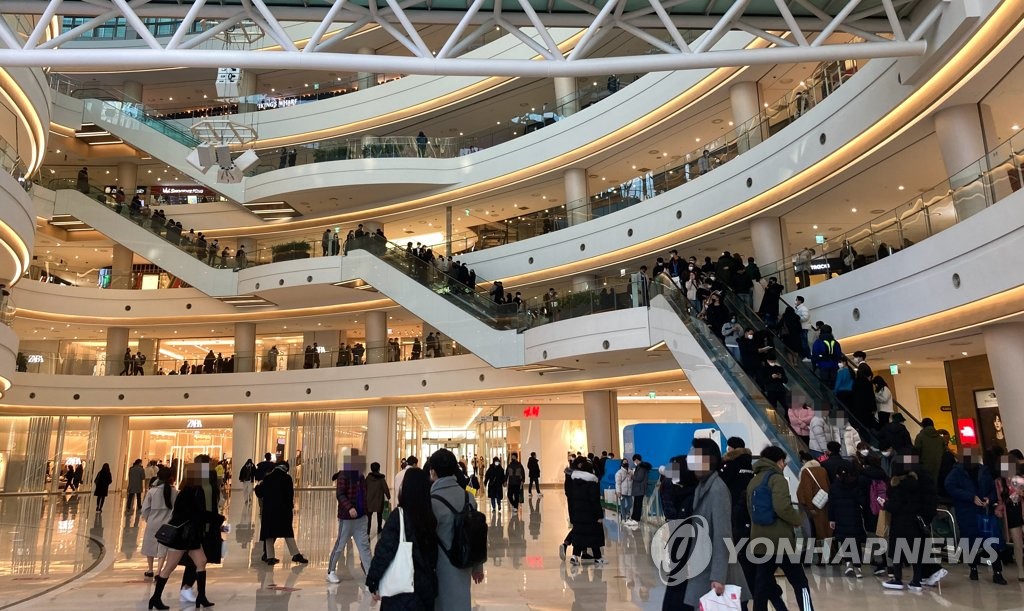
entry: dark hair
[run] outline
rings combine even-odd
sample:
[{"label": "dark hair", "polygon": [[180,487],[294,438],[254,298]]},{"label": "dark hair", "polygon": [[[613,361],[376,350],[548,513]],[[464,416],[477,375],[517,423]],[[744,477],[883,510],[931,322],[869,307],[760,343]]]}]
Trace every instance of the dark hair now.
[{"label": "dark hair", "polygon": [[760,452],[760,457],[769,460],[773,462],[777,462],[786,458],[786,452],[778,446],[768,445]]},{"label": "dark hair", "polygon": [[720,470],[722,462],[721,450],[719,444],[713,440],[708,438],[697,438],[692,440],[692,449],[699,450],[701,455],[710,458],[710,472],[716,472]]},{"label": "dark hair", "polygon": [[576,469],[582,471],[593,474],[594,472],[594,465],[590,460],[586,459],[579,460],[578,458],[577,462]]},{"label": "dark hair", "polygon": [[735,449],[746,448],[745,442],[743,439],[737,436],[728,438],[727,443],[727,447]]},{"label": "dark hair", "polygon": [[402,482],[401,489],[398,493],[398,506],[402,508],[405,514],[417,540],[432,545],[436,534],[437,521],[432,509],[431,492],[431,483],[429,475],[426,471],[415,467],[407,470]]},{"label": "dark hair", "polygon": [[378,462],[374,462],[370,464],[370,469],[372,473],[379,473],[380,469],[380,463]]},{"label": "dark hair", "polygon": [[434,471],[438,478],[452,476],[454,476],[458,470],[458,464],[455,456],[449,449],[441,448],[434,452],[429,459],[429,469]]},{"label": "dark hair", "polygon": [[888,387],[886,381],[880,376],[877,375],[873,377],[872,382],[876,390],[879,390],[884,387]]},{"label": "dark hair", "polygon": [[632,458],[632,460],[642,460],[642,456],[639,454],[634,454]]},{"label": "dark hair", "polygon": [[272,454],[268,452],[264,454],[264,459],[268,461],[271,460],[272,456]]},{"label": "dark hair", "polygon": [[855,351],[853,354],[854,357],[859,357],[862,359],[866,359],[866,353],[862,351]]},{"label": "dark hair", "polygon": [[413,466],[417,465],[419,461],[418,460],[416,456],[409,456],[406,460],[406,464],[409,466]]},{"label": "dark hair", "polygon": [[927,417],[926,417],[922,419],[921,424],[922,427],[934,426],[934,422],[931,418]]},{"label": "dark hair", "polygon": [[838,454],[841,452],[842,448],[841,444],[837,441],[834,440],[827,442],[826,447],[830,454]]},{"label": "dark hair", "polygon": [[156,478],[162,483],[164,484],[162,492],[165,506],[170,509],[173,505],[171,495],[174,473],[171,469],[165,466],[160,466],[158,470]]},{"label": "dark hair", "polygon": [[133,463],[133,466],[138,465],[142,463],[142,459],[141,458],[137,458]]},{"label": "dark hair", "polygon": [[800,460],[803,462],[814,460],[814,456],[810,452],[801,450],[799,453]]}]

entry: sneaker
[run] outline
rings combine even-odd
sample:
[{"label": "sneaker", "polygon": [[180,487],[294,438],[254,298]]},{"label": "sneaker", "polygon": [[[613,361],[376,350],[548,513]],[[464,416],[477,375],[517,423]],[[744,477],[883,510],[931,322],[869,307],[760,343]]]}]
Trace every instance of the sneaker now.
[{"label": "sneaker", "polygon": [[920,592],[924,589],[920,583],[911,582],[907,585],[907,589],[912,592]]},{"label": "sneaker", "polygon": [[994,584],[1001,585],[1008,585],[1006,580],[1001,573],[994,573],[992,580]]},{"label": "sneaker", "polygon": [[196,596],[194,592],[191,588],[184,588],[180,590],[179,599],[183,602],[187,602],[192,603],[196,602]]},{"label": "sneaker", "polygon": [[599,558],[601,559],[596,559],[594,560],[595,564],[602,565],[603,565],[607,564],[607,560],[604,558]]},{"label": "sneaker", "polygon": [[873,571],[873,575],[877,576],[881,576],[886,574],[887,571],[885,567],[876,567]]},{"label": "sneaker", "polygon": [[883,588],[887,589],[896,590],[903,590],[905,587],[902,582],[895,579],[890,580],[882,583]]},{"label": "sneaker", "polygon": [[928,577],[923,580],[923,585],[933,587],[937,585],[944,577],[948,575],[948,571],[944,568],[940,568]]},{"label": "sneaker", "polygon": [[559,555],[560,559],[564,562],[566,558],[566,553],[567,545],[564,543],[559,546]]},{"label": "sneaker", "polygon": [[844,575],[847,576],[853,576],[854,574],[854,569],[851,563],[847,561],[844,571]]},{"label": "sneaker", "polygon": [[574,566],[578,566],[582,564],[582,562],[580,558],[574,555],[575,556],[571,556],[569,560],[570,564]]},{"label": "sneaker", "polygon": [[855,576],[858,580],[863,578],[863,573],[861,568],[860,567],[856,567],[854,568]]},{"label": "sneaker", "polygon": [[970,571],[969,578],[972,581],[977,581],[979,580],[978,571],[977,567],[971,567]]},{"label": "sneaker", "polygon": [[326,581],[330,583],[335,584],[340,583],[340,579],[335,571],[329,571],[326,576]]}]

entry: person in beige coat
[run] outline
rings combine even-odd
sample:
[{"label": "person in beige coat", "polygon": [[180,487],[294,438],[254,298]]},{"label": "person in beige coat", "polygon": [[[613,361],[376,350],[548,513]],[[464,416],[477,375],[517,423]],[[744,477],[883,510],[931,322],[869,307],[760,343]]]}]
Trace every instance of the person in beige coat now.
[{"label": "person in beige coat", "polygon": [[800,506],[808,518],[813,532],[807,534],[822,544],[821,552],[824,556],[827,552],[825,540],[832,536],[827,503],[818,508],[814,503],[815,497],[821,489],[827,494],[830,490],[829,473],[822,467],[820,462],[808,453],[802,451],[801,458],[803,463],[799,475],[799,481],[797,491],[797,499]]}]

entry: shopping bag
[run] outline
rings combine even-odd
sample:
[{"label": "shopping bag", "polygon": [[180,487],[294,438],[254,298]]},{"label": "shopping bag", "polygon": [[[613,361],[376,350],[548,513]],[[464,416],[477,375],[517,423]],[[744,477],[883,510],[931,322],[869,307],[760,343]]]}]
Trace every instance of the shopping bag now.
[{"label": "shopping bag", "polygon": [[997,551],[1001,550],[1004,541],[1002,527],[1002,520],[989,511],[985,513],[979,513],[977,520],[978,529],[980,538],[984,540],[992,539],[996,541],[994,547]]},{"label": "shopping bag", "polygon": [[404,524],[403,509],[399,507],[400,536],[398,549],[379,583],[378,593],[383,597],[387,597],[414,592],[414,570],[412,552],[413,543],[407,539]]},{"label": "shopping bag", "polygon": [[879,514],[875,534],[879,537],[886,538],[888,534],[889,518],[889,511],[882,510]]},{"label": "shopping bag", "polygon": [[700,611],[739,611],[742,609],[741,600],[741,587],[734,585],[726,585],[722,596],[717,595],[713,589],[699,599],[699,607]]}]

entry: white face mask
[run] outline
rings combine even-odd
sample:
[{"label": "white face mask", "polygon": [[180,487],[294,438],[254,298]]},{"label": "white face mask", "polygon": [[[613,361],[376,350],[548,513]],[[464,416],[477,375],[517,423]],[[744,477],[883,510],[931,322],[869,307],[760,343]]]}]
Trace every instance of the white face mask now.
[{"label": "white face mask", "polygon": [[864,457],[868,456],[869,452],[869,451],[865,449],[863,450],[859,450],[858,453],[861,457]]},{"label": "white face mask", "polygon": [[882,455],[886,457],[890,457],[894,454],[893,453],[892,451],[884,451],[883,450]]},{"label": "white face mask", "polygon": [[696,455],[687,455],[687,466],[691,471],[698,472],[702,470],[701,457]]}]

